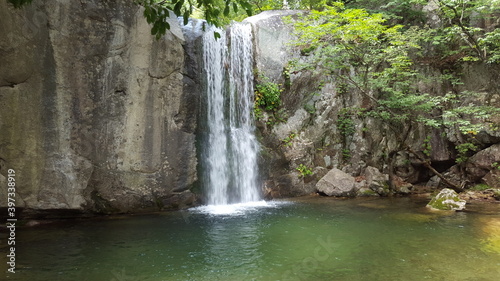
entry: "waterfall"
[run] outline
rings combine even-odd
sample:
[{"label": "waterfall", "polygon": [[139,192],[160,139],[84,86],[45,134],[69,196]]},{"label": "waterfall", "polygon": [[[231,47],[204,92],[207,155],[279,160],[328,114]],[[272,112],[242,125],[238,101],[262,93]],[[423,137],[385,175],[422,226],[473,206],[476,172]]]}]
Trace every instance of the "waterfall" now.
[{"label": "waterfall", "polygon": [[257,181],[258,170],[257,161],[259,146],[254,134],[255,128],[253,117],[253,54],[251,24],[234,23],[231,27],[228,37],[222,30],[215,30],[222,36],[218,39],[214,38],[214,33],[209,30],[203,35],[203,68],[205,75],[207,136],[205,138],[205,155],[206,185],[208,204],[213,205],[220,205],[258,201],[260,197]]}]

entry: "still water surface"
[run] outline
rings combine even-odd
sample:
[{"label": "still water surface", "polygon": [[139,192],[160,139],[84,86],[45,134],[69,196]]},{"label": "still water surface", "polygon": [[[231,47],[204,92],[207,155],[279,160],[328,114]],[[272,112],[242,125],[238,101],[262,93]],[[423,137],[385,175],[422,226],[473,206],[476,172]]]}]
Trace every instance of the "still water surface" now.
[{"label": "still water surface", "polygon": [[481,280],[500,280],[500,204],[473,207],[472,211],[452,213],[433,213],[425,208],[426,201],[405,198],[361,199],[344,200],[314,197],[287,201],[274,201],[232,210],[202,208],[152,215],[88,220],[62,224],[19,229],[16,238],[17,274],[7,275],[7,280],[181,280]]}]

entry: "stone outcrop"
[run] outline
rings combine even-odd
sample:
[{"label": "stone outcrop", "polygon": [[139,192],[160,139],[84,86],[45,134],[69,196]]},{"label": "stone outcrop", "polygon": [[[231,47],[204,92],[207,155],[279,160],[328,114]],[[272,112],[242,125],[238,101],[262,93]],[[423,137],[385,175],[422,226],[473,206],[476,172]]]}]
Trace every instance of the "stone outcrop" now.
[{"label": "stone outcrop", "polygon": [[140,8],[128,0],[114,1],[87,0],[83,1],[51,1],[36,1],[20,10],[15,10],[5,1],[0,1],[0,46],[0,107],[0,182],[5,181],[6,169],[15,169],[17,180],[16,206],[34,209],[73,209],[98,212],[122,212],[170,208],[175,198],[180,198],[184,205],[194,201],[187,193],[197,180],[196,169],[197,163],[195,141],[198,105],[198,94],[195,81],[186,75],[185,39],[175,17],[170,20],[171,29],[158,41],[153,37]]},{"label": "stone outcrop", "polygon": [[391,193],[389,189],[388,176],[381,173],[378,169],[374,167],[369,166],[363,171],[362,176],[366,181],[368,188],[377,193],[380,195],[387,195]]},{"label": "stone outcrop", "polygon": [[[377,170],[381,178],[359,188],[358,195],[378,195],[405,194],[410,192],[413,185],[424,184],[434,175],[419,158],[399,146],[397,133],[380,120],[359,113],[355,110],[369,110],[372,105],[370,100],[354,89],[347,92],[338,92],[334,79],[325,79],[316,73],[304,71],[298,72],[288,71],[290,60],[307,61],[308,57],[290,44],[294,39],[291,24],[284,22],[283,17],[296,17],[297,11],[270,11],[248,19],[254,26],[256,39],[256,72],[264,75],[276,83],[282,85],[282,111],[286,112],[285,122],[278,122],[264,118],[258,123],[263,145],[274,152],[265,155],[267,163],[280,163],[280,165],[267,165],[265,178],[274,179],[295,173],[297,168],[302,165],[313,171],[338,169],[361,181],[365,177],[364,173]],[[456,164],[457,152],[456,146],[467,141],[461,133],[452,129],[434,129],[421,126],[414,126],[408,136],[406,146],[429,159],[433,168],[440,172],[450,176],[450,180],[461,184],[465,182],[463,178],[455,176],[451,170],[464,171],[452,167]],[[463,84],[459,90],[479,93],[475,97],[463,102],[500,107],[499,90],[496,81],[500,72],[498,66],[475,63],[462,63],[460,71]],[[473,160],[466,168],[471,182],[492,182],[498,178],[487,166],[493,164],[489,160],[483,165],[481,160]],[[481,148],[491,147],[484,153],[490,155],[489,151],[500,141],[498,128],[493,125],[473,137]],[[452,90],[451,86],[441,82],[423,82],[418,85],[420,92],[441,96]],[[442,75],[442,69],[424,66],[419,70],[426,75],[437,77]],[[423,154],[422,146],[428,137],[428,145],[432,148],[428,156]],[[293,186],[288,189],[302,190],[303,183],[299,181],[289,181]],[[490,124],[497,124],[500,117],[491,117]],[[320,180],[322,176],[312,175],[313,183]],[[350,124],[347,132],[340,124]],[[435,180],[435,186],[439,185],[439,180]]]},{"label": "stone outcrop", "polygon": [[338,196],[351,197],[355,196],[357,191],[354,177],[338,169],[334,168],[329,171],[325,176],[320,179],[316,185],[318,192],[322,193],[328,196]]},{"label": "stone outcrop", "polygon": [[459,195],[455,191],[451,189],[446,188],[442,190],[428,203],[427,207],[438,210],[461,210],[465,209],[466,201],[459,198]]},{"label": "stone outcrop", "polygon": [[500,168],[500,144],[495,144],[477,153],[468,159],[466,163],[466,172],[471,181],[477,181],[486,177],[485,182],[490,182],[492,185],[498,173]]}]

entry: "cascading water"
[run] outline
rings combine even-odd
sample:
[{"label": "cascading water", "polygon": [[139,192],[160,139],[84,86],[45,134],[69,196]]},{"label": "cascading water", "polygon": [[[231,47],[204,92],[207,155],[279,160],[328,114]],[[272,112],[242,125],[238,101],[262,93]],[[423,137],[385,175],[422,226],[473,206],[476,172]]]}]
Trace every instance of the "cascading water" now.
[{"label": "cascading water", "polygon": [[217,40],[212,32],[206,32],[203,37],[203,60],[206,82],[207,107],[206,111],[207,129],[205,160],[206,168],[206,182],[208,193],[208,205],[223,205],[233,203],[242,203],[260,200],[260,193],[257,186],[257,156],[259,147],[254,134],[255,128],[253,120],[253,74],[252,70],[253,62],[252,36],[250,24],[232,24],[228,41],[223,30],[216,31],[222,36]]}]

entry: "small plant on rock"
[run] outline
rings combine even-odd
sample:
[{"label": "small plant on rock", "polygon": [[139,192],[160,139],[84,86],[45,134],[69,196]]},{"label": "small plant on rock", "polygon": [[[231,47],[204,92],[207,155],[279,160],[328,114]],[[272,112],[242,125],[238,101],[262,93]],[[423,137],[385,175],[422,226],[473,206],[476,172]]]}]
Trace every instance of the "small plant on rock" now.
[{"label": "small plant on rock", "polygon": [[458,155],[456,161],[458,164],[463,163],[467,161],[471,152],[474,152],[478,150],[478,147],[472,143],[462,143],[464,144],[460,144],[455,147],[457,149],[458,153]]},{"label": "small plant on rock", "polygon": [[282,140],[283,145],[286,147],[290,146],[292,145],[292,141],[296,136],[296,134],[292,132],[292,133],[289,134],[289,136]]},{"label": "small plant on rock", "polygon": [[308,168],[308,167],[303,164],[301,164],[295,169],[300,173],[299,177],[304,177],[308,175],[312,175],[312,170]]},{"label": "small plant on rock", "polygon": [[255,104],[260,107],[268,111],[276,111],[281,105],[281,98],[280,96],[282,91],[278,84],[272,82],[267,78],[262,78],[263,82],[256,85],[255,98]]}]

